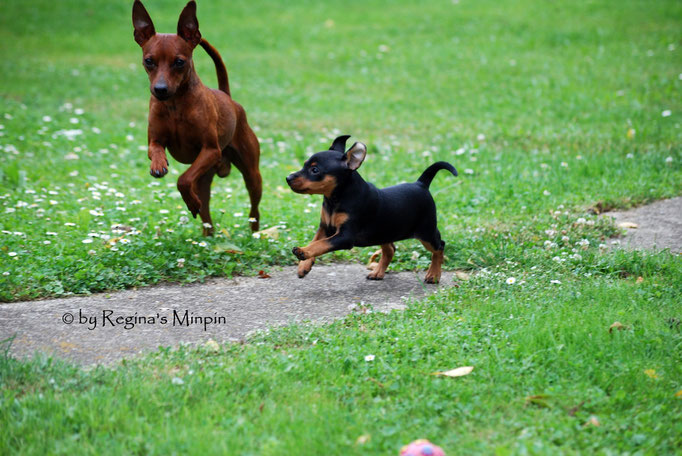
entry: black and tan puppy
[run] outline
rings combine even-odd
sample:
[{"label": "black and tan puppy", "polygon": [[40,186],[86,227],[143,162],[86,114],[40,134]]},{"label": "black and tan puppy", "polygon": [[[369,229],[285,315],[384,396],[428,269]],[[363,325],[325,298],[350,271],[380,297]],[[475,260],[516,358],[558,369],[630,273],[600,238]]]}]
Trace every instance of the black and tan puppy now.
[{"label": "black and tan puppy", "polygon": [[437,171],[445,168],[457,177],[457,170],[447,162],[437,162],[426,169],[415,183],[406,183],[381,189],[363,180],[357,170],[366,157],[366,146],[358,141],[344,154],[346,141],[351,136],[341,136],[335,139],[329,150],[312,155],[304,164],[303,169],[286,177],[286,181],[296,193],[324,195],[320,224],[312,242],[304,248],[294,247],[292,252],[300,261],[297,274],[302,278],[310,271],[316,257],[331,251],[376,245],[380,245],[382,253],[380,263],[366,278],[376,280],[382,279],[395,251],[393,242],[416,237],[432,254],[432,261],[425,278],[426,283],[437,283],[440,278],[445,244],[437,227],[436,205],[428,189]]}]

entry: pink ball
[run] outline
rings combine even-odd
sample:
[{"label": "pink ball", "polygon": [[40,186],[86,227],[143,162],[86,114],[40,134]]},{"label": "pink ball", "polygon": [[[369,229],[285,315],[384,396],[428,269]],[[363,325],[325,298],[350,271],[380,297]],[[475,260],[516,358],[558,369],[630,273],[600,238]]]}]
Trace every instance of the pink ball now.
[{"label": "pink ball", "polygon": [[400,456],[445,456],[443,449],[433,444],[425,439],[420,439],[412,442],[406,446],[403,447],[400,452]]}]

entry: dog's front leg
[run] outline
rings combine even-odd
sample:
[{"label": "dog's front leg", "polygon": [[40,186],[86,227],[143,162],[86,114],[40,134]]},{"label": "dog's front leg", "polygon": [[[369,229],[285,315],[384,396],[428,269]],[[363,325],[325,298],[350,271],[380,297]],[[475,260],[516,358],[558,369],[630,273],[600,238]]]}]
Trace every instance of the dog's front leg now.
[{"label": "dog's front leg", "polygon": [[349,249],[353,247],[353,235],[347,230],[341,230],[332,236],[327,238],[312,241],[308,246],[302,248],[296,247],[293,248],[292,252],[300,261],[311,259],[329,252],[344,249]]},{"label": "dog's front leg", "polygon": [[[298,269],[297,273],[299,278],[305,277],[310,271],[315,262],[315,257],[306,259],[299,262]],[[316,233],[311,242],[317,241],[323,238],[325,233],[325,229],[321,223]]]},{"label": "dog's front leg", "polygon": [[153,177],[160,178],[167,175],[169,163],[166,156],[165,147],[155,140],[150,140],[148,147],[148,156],[151,161],[150,169],[150,173]]},{"label": "dog's front leg", "polygon": [[177,186],[189,210],[195,218],[200,211],[202,206],[202,202],[199,191],[199,180],[206,174],[215,170],[220,163],[221,157],[221,152],[219,148],[215,147],[204,147],[192,164],[178,179]]}]

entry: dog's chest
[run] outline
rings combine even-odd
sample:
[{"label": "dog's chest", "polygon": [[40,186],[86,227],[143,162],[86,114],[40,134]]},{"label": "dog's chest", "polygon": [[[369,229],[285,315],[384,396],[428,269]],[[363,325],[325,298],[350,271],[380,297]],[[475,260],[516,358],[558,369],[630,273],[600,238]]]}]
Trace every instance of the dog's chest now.
[{"label": "dog's chest", "polygon": [[326,208],[322,208],[321,221],[325,229],[327,236],[330,236],[334,234],[339,231],[342,226],[347,222],[349,217],[346,212],[339,211],[335,211],[329,212]]}]

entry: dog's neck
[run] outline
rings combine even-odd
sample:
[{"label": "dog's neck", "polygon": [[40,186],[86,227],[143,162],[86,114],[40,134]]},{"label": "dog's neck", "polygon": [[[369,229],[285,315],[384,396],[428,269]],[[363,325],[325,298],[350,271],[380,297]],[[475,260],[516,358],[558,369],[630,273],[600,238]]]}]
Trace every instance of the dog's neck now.
[{"label": "dog's neck", "polygon": [[345,182],[342,182],[334,189],[329,197],[325,196],[324,201],[325,206],[333,210],[347,200],[362,201],[366,196],[366,192],[370,189],[370,185],[363,179],[357,171],[355,171],[350,174]]}]

